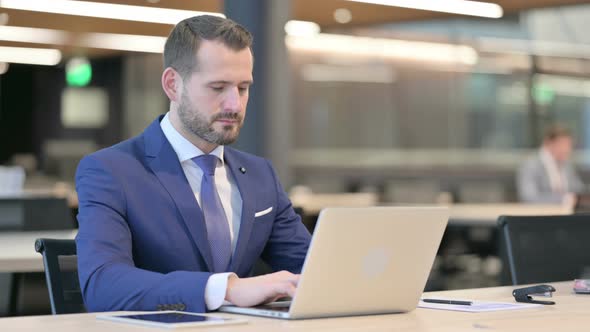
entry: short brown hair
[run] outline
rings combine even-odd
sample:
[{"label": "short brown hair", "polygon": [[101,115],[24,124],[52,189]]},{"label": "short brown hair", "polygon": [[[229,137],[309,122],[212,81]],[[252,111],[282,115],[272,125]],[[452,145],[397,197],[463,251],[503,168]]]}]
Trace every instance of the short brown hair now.
[{"label": "short brown hair", "polygon": [[558,124],[554,124],[547,127],[544,134],[544,141],[553,141],[559,138],[564,137],[572,137],[572,132],[566,127],[562,125]]},{"label": "short brown hair", "polygon": [[184,78],[193,71],[197,65],[195,56],[202,40],[214,40],[219,41],[231,49],[238,51],[247,48],[251,49],[252,41],[252,34],[242,26],[232,20],[216,16],[208,15],[202,15],[185,19],[177,24],[171,32],[166,41],[163,54],[164,68],[172,67]]}]

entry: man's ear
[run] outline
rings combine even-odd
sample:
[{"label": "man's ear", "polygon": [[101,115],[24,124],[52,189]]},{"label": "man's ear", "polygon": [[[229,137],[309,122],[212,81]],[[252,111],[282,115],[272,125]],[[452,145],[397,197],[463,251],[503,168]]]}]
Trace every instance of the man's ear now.
[{"label": "man's ear", "polygon": [[178,102],[181,97],[182,85],[183,83],[182,78],[178,72],[172,68],[170,66],[164,70],[161,80],[162,87],[165,93],[171,102]]}]

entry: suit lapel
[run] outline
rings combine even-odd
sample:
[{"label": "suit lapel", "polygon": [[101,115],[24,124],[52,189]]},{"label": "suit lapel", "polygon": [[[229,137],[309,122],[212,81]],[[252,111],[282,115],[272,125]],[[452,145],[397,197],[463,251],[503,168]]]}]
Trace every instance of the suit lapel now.
[{"label": "suit lapel", "polygon": [[152,170],[159,180],[162,185],[169,193],[177,207],[190,234],[197,246],[210,272],[213,268],[212,257],[207,236],[207,232],[203,214],[196,200],[176,154],[160,128],[161,116],[149,126],[144,132],[146,155],[148,163]]},{"label": "suit lapel", "polygon": [[236,272],[239,271],[240,264],[243,260],[242,258],[246,251],[249,243],[253,224],[256,204],[256,197],[248,188],[254,188],[255,184],[247,172],[243,173],[239,168],[247,166],[231,148],[226,147],[225,149],[224,156],[225,160],[238,187],[242,200],[242,205],[241,222],[235,252],[234,252],[230,266],[230,271]]}]

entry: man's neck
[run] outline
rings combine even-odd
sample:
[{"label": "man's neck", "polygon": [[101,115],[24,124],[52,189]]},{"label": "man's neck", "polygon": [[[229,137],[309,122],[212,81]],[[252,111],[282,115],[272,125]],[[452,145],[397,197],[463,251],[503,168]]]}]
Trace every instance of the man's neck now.
[{"label": "man's neck", "polygon": [[208,142],[204,140],[200,137],[186,130],[182,124],[176,112],[169,112],[170,121],[172,125],[176,131],[195,146],[203,152],[203,153],[208,154],[216,148],[219,145]]}]

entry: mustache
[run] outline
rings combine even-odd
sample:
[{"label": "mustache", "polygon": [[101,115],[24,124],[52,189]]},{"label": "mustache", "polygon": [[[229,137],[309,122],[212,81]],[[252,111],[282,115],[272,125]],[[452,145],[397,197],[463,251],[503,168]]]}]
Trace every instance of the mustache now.
[{"label": "mustache", "polygon": [[219,120],[241,120],[242,118],[241,114],[237,113],[220,113],[216,115],[210,120],[213,122]]}]

